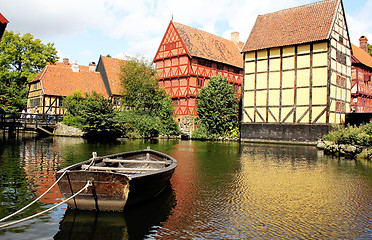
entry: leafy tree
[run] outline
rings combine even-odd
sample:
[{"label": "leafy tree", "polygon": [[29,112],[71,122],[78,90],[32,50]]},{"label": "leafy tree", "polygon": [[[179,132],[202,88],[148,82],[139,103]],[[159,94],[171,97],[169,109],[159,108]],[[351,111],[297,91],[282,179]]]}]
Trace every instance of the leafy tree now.
[{"label": "leafy tree", "polygon": [[[121,68],[121,73],[120,77],[123,88],[122,92],[123,96],[122,100],[124,107],[138,114],[148,115],[150,117],[160,119],[160,126],[159,133],[170,135],[177,135],[179,132],[178,125],[174,120],[172,116],[173,110],[172,102],[169,95],[162,89],[158,85],[156,71],[151,63],[143,58],[128,58]],[[157,122],[157,119],[152,119],[151,122]]]},{"label": "leafy tree", "polygon": [[372,45],[370,44],[368,44],[368,52],[372,57]]},{"label": "leafy tree", "polygon": [[237,96],[232,87],[227,81],[227,80],[220,75],[216,76],[212,76],[209,81],[207,86],[203,87],[200,91],[198,95],[197,105],[196,109],[198,113],[199,117],[199,123],[203,125],[207,130],[209,134],[216,135],[223,135],[237,127],[238,123],[239,105]]},{"label": "leafy tree", "polygon": [[84,97],[82,96],[80,91],[75,91],[72,95],[68,96],[64,99],[64,102],[67,112],[64,117],[64,121],[67,125],[71,125],[79,128],[86,132],[90,135],[119,135],[119,127],[115,117],[115,111],[112,103],[101,95],[94,92],[90,93],[86,93]]},{"label": "leafy tree", "polygon": [[121,69],[121,81],[123,88],[123,104],[128,107],[136,111],[151,111],[159,109],[159,101],[161,97],[157,83],[156,71],[151,63],[143,58],[129,58],[123,65]]},{"label": "leafy tree", "polygon": [[146,138],[157,137],[161,130],[161,122],[160,118],[156,116],[152,116],[148,113],[139,113],[132,110],[123,111],[118,114],[119,122],[124,123],[120,126],[122,131],[127,137],[132,138]]},{"label": "leafy tree", "polygon": [[47,43],[45,46],[39,39],[35,39],[30,33],[27,33],[22,36],[18,33],[16,33],[5,31],[1,42],[0,43],[0,79],[1,83],[0,92],[0,103],[6,111],[16,112],[26,107],[27,99],[27,83],[35,78],[38,72],[39,72],[44,68],[49,61],[53,63],[58,60],[57,51],[54,47],[54,44]]}]

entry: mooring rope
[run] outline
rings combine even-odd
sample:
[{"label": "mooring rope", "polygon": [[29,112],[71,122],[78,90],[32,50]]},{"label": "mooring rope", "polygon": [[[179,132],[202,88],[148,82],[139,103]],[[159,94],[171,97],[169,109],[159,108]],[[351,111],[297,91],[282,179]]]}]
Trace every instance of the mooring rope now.
[{"label": "mooring rope", "polygon": [[92,186],[91,182],[88,180],[87,184],[80,190],[73,195],[67,199],[66,199],[60,203],[50,208],[38,213],[28,217],[15,221],[11,222],[6,224],[0,225],[0,229],[6,227],[22,222],[33,218],[43,214],[65,203],[79,194],[90,186]]},{"label": "mooring rope", "polygon": [[67,171],[65,171],[55,183],[45,192],[37,198],[32,202],[27,205],[21,209],[1,219],[0,218],[0,222],[4,221],[9,218],[21,212],[36,202],[40,199],[48,192],[60,181]]}]

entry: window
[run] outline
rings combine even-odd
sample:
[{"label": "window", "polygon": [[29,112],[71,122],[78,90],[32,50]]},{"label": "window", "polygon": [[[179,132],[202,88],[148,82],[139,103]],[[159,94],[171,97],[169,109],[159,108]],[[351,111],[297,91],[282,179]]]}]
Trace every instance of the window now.
[{"label": "window", "polygon": [[367,81],[371,81],[372,77],[372,75],[370,75],[367,73],[365,74],[364,75],[364,81],[369,82]]},{"label": "window", "polygon": [[206,66],[207,67],[211,67],[211,62],[207,60],[201,59],[198,60],[199,65]]},{"label": "window", "polygon": [[346,87],[346,78],[339,75],[337,75],[336,82],[337,85],[339,86]]},{"label": "window", "polygon": [[224,68],[223,64],[217,64],[217,69],[220,70],[224,70]]},{"label": "window", "polygon": [[34,107],[37,106],[37,108],[40,104],[40,98],[32,98],[34,99],[30,99],[30,107]]},{"label": "window", "polygon": [[346,63],[346,55],[340,51],[338,50],[337,49],[336,57],[336,61],[345,65]]},{"label": "window", "polygon": [[171,50],[176,48],[176,43],[174,42],[170,43],[169,43],[165,45],[165,49],[166,51]]},{"label": "window", "polygon": [[240,69],[236,68],[234,68],[234,73],[239,74],[240,73]]},{"label": "window", "polygon": [[339,35],[339,43],[343,44],[343,39],[342,35]]},{"label": "window", "polygon": [[346,111],[346,107],[344,102],[336,101],[336,112],[344,112]]},{"label": "window", "polygon": [[197,86],[199,87],[203,87],[204,80],[199,78],[197,80]]}]

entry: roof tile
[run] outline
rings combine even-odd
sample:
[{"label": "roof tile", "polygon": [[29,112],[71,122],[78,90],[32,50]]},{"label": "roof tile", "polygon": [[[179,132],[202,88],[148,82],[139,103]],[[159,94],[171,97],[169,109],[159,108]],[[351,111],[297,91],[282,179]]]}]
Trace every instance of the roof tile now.
[{"label": "roof tile", "polygon": [[337,11],[339,0],[326,0],[318,2],[263,15],[259,15],[248,39],[242,50],[242,52],[278,47],[317,41],[328,39],[333,23],[335,15]]},{"label": "roof tile", "polygon": [[122,65],[125,63],[125,60],[116,59],[114,58],[101,56],[101,59],[105,69],[110,86],[111,91],[113,95],[120,95],[122,90],[121,86],[120,75]]},{"label": "roof tile", "polygon": [[361,63],[368,67],[372,68],[372,56],[370,55],[362,49],[353,44],[351,44],[353,53],[353,56]]},{"label": "roof tile", "polygon": [[187,49],[192,57],[198,57],[238,67],[243,69],[243,59],[240,51],[243,43],[236,44],[230,40],[225,39],[217,36],[198,29],[194,28],[178,23],[174,22],[174,26],[175,26]]},{"label": "roof tile", "polygon": [[79,66],[79,72],[73,72],[70,65],[64,65],[61,63],[55,63],[57,64],[48,65],[38,74],[32,82],[40,80],[43,88],[43,93],[46,95],[63,96],[67,96],[71,94],[77,90],[81,90],[83,94],[84,92],[90,93],[94,91],[108,98],[101,76],[99,72],[94,72],[88,71],[89,67],[83,66]]}]

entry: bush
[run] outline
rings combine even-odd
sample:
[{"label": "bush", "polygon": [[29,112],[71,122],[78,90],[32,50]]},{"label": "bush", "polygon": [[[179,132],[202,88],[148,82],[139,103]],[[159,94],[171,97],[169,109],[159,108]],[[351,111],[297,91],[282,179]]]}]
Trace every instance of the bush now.
[{"label": "bush", "polygon": [[357,159],[362,159],[369,160],[369,162],[372,158],[372,149],[370,148],[366,149],[364,149],[361,153],[357,155]]},{"label": "bush", "polygon": [[131,110],[119,112],[117,118],[120,123],[120,130],[124,133],[126,137],[133,138],[148,138],[155,137],[159,136],[159,133],[161,129],[161,121],[159,117],[155,117],[150,115],[146,113],[138,113]]},{"label": "bush", "polygon": [[71,95],[67,96],[64,100],[66,111],[63,122],[67,125],[76,127],[86,132],[87,132],[86,137],[91,137],[100,136],[109,137],[111,136],[116,137],[120,135],[120,131],[118,122],[116,120],[115,115],[116,113],[110,101],[106,99],[101,95],[94,92],[90,93],[86,93],[84,97],[82,96],[81,92],[77,91]]},{"label": "bush", "polygon": [[339,125],[334,127],[334,129],[326,135],[323,136],[323,139],[329,141],[333,142],[337,144],[357,145],[366,146],[372,145],[372,121],[367,124],[359,126],[360,127],[354,126],[350,126],[350,125],[346,127]]},{"label": "bush", "polygon": [[201,123],[199,123],[196,129],[193,131],[192,136],[193,139],[202,140],[208,140],[212,137],[211,136],[206,127]]},{"label": "bush", "polygon": [[210,133],[216,136],[220,136],[225,134],[228,131],[238,126],[239,106],[239,100],[231,85],[227,82],[226,78],[224,78],[220,75],[216,76],[212,76],[208,82],[208,86],[202,87],[198,94],[196,110],[199,116],[199,122],[203,124],[208,131]]}]

